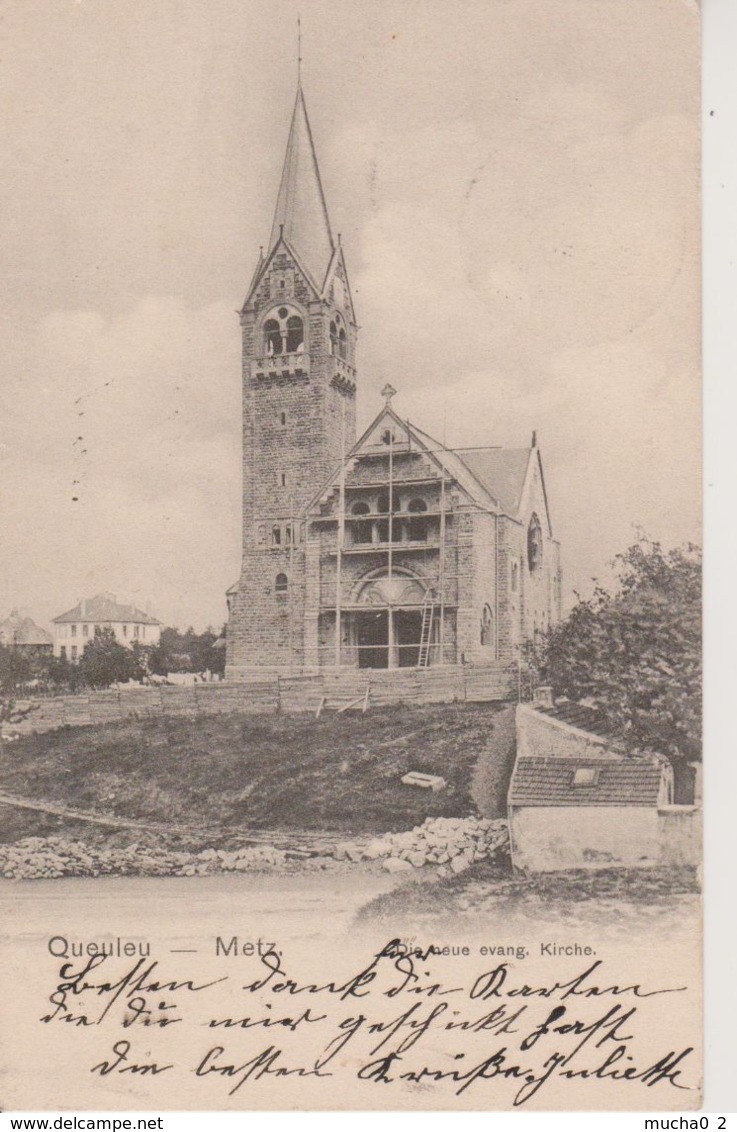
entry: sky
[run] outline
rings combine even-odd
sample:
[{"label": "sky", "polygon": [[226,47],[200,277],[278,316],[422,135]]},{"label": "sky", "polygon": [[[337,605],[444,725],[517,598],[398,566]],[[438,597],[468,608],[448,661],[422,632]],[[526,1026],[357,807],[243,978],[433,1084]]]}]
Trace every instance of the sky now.
[{"label": "sky", "polygon": [[[303,84],[333,230],[341,233],[359,320],[358,431],[381,408],[380,388],[391,381],[396,410],[449,445],[526,445],[537,430],[568,601],[608,574],[610,560],[642,533],[669,546],[700,539],[699,54],[697,9],[690,0],[346,0],[302,0]],[[12,0],[4,6],[0,102],[6,150],[0,194],[2,377],[0,381],[0,617],[16,606],[45,624],[81,599],[106,590],[179,628],[223,624],[226,592],[240,569],[240,307],[272,219],[295,92],[297,4],[287,0]]]}]

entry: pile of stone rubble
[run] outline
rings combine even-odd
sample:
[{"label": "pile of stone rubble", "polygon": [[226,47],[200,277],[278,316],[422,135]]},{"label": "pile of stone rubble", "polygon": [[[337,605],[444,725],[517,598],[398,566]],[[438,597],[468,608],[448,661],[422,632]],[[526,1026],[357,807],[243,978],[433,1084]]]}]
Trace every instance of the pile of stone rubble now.
[{"label": "pile of stone rubble", "polygon": [[62,836],[32,837],[0,846],[0,876],[13,879],[38,879],[68,876],[186,876],[211,875],[226,872],[280,872],[298,869],[341,869],[353,862],[375,861],[391,874],[431,866],[441,878],[462,872],[476,861],[502,857],[508,853],[507,821],[468,817],[463,818],[429,818],[420,826],[408,831],[383,835],[372,840],[365,838],[332,846],[322,842],[319,846],[280,848],[265,843],[232,849],[174,850],[162,845],[132,844],[121,847],[87,843]]},{"label": "pile of stone rubble", "polygon": [[224,872],[281,870],[287,862],[287,852],[268,845],[250,846],[231,851],[208,849],[198,853],[134,844],[128,846],[107,848],[101,845],[91,845],[60,836],[46,838],[29,837],[17,842],[0,846],[0,876],[15,879],[37,879],[76,876],[134,875],[139,876],[195,876]]},{"label": "pile of stone rubble", "polygon": [[475,862],[508,855],[509,836],[506,819],[487,819],[470,816],[463,818],[429,818],[421,825],[409,831],[384,835],[367,843],[343,842],[335,848],[335,858],[355,861],[383,859],[383,869],[393,873],[434,866],[438,876],[445,877],[463,872]]}]

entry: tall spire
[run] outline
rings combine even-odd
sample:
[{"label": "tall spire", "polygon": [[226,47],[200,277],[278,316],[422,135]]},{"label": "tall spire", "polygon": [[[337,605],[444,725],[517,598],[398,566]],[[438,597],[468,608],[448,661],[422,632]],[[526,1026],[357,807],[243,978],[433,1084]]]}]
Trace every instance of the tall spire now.
[{"label": "tall spire", "polygon": [[301,85],[301,65],[302,61],[301,44],[301,18],[298,13],[297,20],[297,84],[299,88]]},{"label": "tall spire", "polygon": [[[299,81],[269,246],[270,251],[282,235],[310,273],[318,287],[322,286],[335,246],[332,234],[302,88]],[[301,57],[301,41],[297,53]]]}]

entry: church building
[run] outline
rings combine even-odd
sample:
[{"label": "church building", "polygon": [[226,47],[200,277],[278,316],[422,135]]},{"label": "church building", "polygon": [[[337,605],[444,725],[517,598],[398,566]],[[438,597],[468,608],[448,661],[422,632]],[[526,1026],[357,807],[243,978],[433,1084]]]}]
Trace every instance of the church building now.
[{"label": "church building", "polygon": [[297,92],[270,240],[258,263],[241,310],[243,406],[243,539],[241,576],[228,593],[227,678],[237,680],[277,674],[315,673],[325,668],[374,669],[451,665],[510,666],[524,657],[524,643],[537,641],[561,616],[560,546],[554,538],[540,452],[534,433],[529,447],[450,450],[401,415],[394,404],[396,390],[387,383],[378,415],[360,437],[356,438],[357,324],[343,249],[331,227],[301,85]]}]

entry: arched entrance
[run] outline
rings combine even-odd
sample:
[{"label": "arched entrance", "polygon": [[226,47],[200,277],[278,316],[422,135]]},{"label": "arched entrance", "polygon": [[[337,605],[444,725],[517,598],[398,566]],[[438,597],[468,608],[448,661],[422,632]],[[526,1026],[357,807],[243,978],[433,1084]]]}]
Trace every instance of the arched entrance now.
[{"label": "arched entrance", "polygon": [[358,667],[365,668],[415,667],[418,662],[422,623],[422,610],[428,590],[421,580],[409,574],[372,576],[360,584],[356,600],[357,606],[364,607],[354,611],[352,619],[352,637],[358,656]]}]

